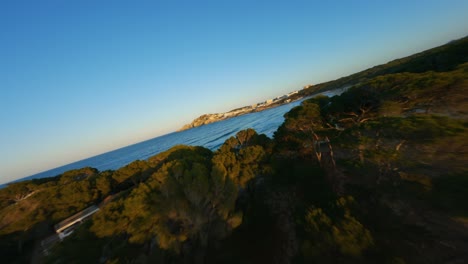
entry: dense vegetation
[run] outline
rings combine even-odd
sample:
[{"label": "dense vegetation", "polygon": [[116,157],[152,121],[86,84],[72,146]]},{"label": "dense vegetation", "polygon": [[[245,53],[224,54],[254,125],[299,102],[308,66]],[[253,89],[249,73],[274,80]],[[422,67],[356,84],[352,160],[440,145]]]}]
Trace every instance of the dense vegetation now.
[{"label": "dense vegetation", "polygon": [[[310,89],[350,88],[340,96],[311,98],[290,111],[272,139],[248,129],[229,139],[216,152],[200,147],[176,146],[145,161],[135,161],[115,171],[100,172],[91,168],[70,171],[56,177],[16,183],[0,190],[0,250],[5,263],[43,262],[48,263],[384,263],[462,263],[468,261],[468,175],[467,160],[468,136],[467,131],[468,37],[450,44],[315,87]],[[100,211],[62,242],[55,245],[46,257],[41,254],[40,241],[53,233],[53,225],[71,215],[93,204],[100,204]]]}]

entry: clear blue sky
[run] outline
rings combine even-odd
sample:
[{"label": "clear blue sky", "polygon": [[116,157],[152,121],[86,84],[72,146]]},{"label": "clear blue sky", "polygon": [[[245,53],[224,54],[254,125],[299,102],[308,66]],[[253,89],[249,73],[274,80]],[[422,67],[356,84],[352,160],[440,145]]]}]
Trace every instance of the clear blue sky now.
[{"label": "clear blue sky", "polygon": [[439,45],[468,34],[468,0],[380,1],[254,1],[250,0],[178,1],[103,1],[95,0],[63,1],[42,1],[3,0],[0,7],[0,183],[23,177],[173,131],[201,114],[225,111],[300,89],[303,85],[331,80],[360,70]]}]

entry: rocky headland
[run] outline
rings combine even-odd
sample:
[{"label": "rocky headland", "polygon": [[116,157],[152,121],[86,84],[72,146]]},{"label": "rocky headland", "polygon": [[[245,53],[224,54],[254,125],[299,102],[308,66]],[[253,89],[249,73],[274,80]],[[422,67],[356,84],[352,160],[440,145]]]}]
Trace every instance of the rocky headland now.
[{"label": "rocky headland", "polygon": [[[295,101],[302,99],[304,96],[298,91],[294,91],[285,95],[277,97],[273,99],[269,99],[263,102],[251,105],[252,106],[246,106],[222,113],[206,114],[202,115],[195,119],[190,123],[185,125],[177,131],[182,131],[220,121],[224,120],[249,113],[258,112],[275,107]],[[310,85],[303,87],[305,88],[309,88],[312,86]]]}]

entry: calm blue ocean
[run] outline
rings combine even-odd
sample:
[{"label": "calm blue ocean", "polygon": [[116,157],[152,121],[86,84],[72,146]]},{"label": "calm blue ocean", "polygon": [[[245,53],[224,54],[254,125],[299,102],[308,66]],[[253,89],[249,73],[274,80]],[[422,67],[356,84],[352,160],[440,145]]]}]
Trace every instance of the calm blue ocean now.
[{"label": "calm blue ocean", "polygon": [[[196,146],[202,146],[210,149],[215,150],[223,144],[225,140],[242,130],[249,128],[253,128],[260,134],[265,134],[269,137],[273,137],[274,133],[277,129],[284,121],[284,114],[294,107],[299,105],[304,99],[260,112],[247,114],[229,119],[179,132],[175,132],[115,150],[66,165],[17,180],[19,181],[56,176],[66,171],[86,167],[91,167],[96,168],[100,171],[117,169],[136,160],[144,160],[168,149],[175,145],[182,144]],[[343,92],[341,91],[331,91],[323,94],[330,96]],[[7,185],[0,185],[1,188]]]},{"label": "calm blue ocean", "polygon": [[225,140],[234,135],[239,131],[249,128],[255,129],[259,134],[263,133],[270,137],[272,137],[277,128],[283,123],[284,119],[283,115],[295,106],[299,105],[299,101],[273,108],[260,112],[252,113],[179,132],[171,133],[112,151],[43,172],[24,178],[19,181],[55,176],[69,170],[87,167],[87,166],[96,168],[101,171],[110,169],[114,170],[119,168],[136,160],[144,160],[168,149],[175,145],[182,144],[186,145],[201,146],[214,150],[218,148],[223,144]]}]

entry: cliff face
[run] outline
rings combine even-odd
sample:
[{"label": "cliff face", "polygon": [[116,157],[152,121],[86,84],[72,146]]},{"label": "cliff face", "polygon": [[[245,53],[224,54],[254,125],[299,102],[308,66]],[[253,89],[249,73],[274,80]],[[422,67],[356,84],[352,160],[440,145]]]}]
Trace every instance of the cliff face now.
[{"label": "cliff face", "polygon": [[177,131],[181,131],[185,130],[204,125],[212,123],[226,119],[227,118],[222,115],[224,114],[205,114],[195,119],[190,123],[185,125],[180,129]]},{"label": "cliff face", "polygon": [[242,115],[253,112],[261,111],[278,105],[279,104],[273,104],[268,107],[258,107],[248,106],[229,111],[225,113],[205,114],[197,118],[190,123],[185,125],[180,129],[177,131],[181,131],[208,124],[220,121],[234,117]]},{"label": "cliff face", "polygon": [[256,111],[255,108],[250,108],[246,107],[238,110],[234,110],[226,113],[206,114],[203,115],[197,118],[190,123],[183,126],[179,131],[181,131],[208,124],[220,121],[234,117],[249,113]]}]

